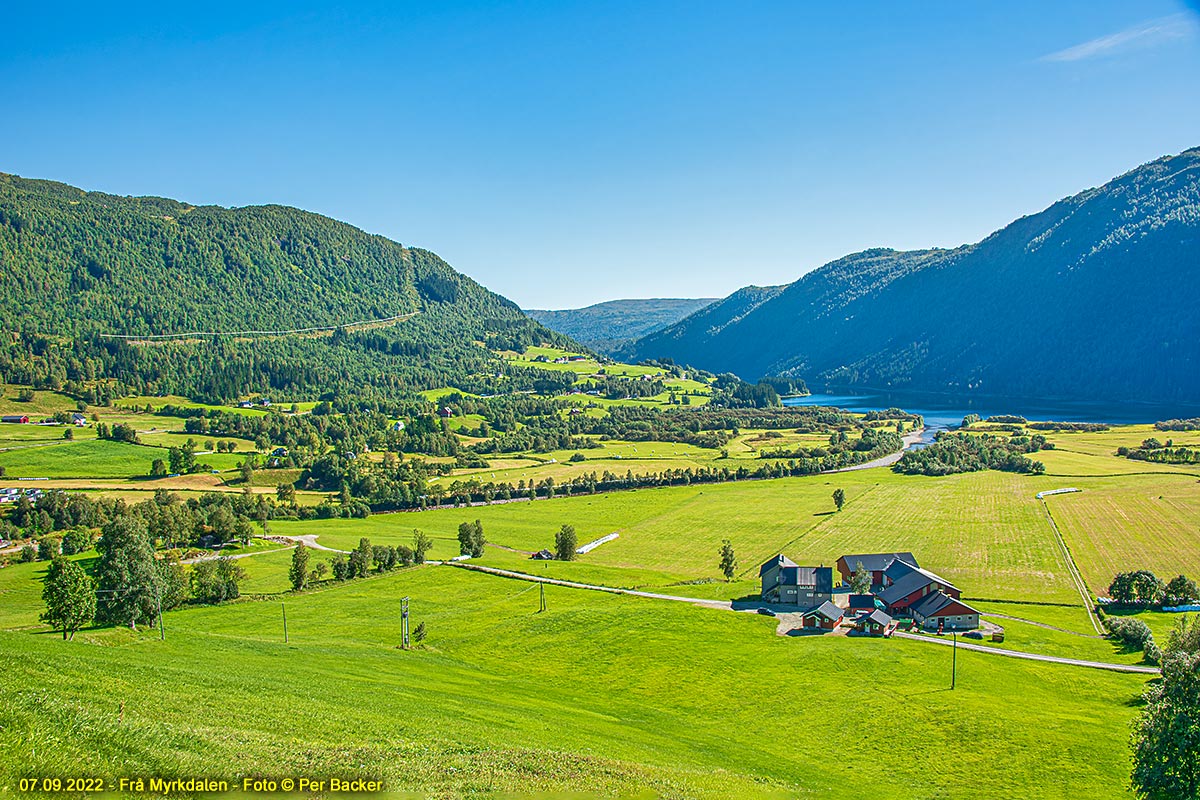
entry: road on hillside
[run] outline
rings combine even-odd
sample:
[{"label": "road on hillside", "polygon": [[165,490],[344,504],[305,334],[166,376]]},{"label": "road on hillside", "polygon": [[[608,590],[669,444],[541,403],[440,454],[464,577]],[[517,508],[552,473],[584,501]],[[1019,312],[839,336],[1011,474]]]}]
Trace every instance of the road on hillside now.
[{"label": "road on hillside", "polygon": [[695,598],[649,592],[575,582],[467,563],[462,561],[452,562],[441,562],[449,566],[515,579],[579,589],[598,591],[609,593],[681,602],[722,610],[733,610],[732,602]]},{"label": "road on hillside", "polygon": [[330,552],[347,554],[351,551],[347,551],[329,547],[317,543],[318,534],[310,534],[294,536],[285,535],[271,534],[272,537],[289,540],[293,542],[305,544],[308,548]]},{"label": "road on hillside", "polygon": [[[1157,674],[1161,671],[1157,667],[1117,664],[1059,657],[988,647],[989,646],[958,642],[957,648],[1009,657],[1112,671],[1143,674]],[[906,639],[947,646],[954,646],[955,642],[949,639],[895,631],[892,636]]]},{"label": "road on hillside", "polygon": [[267,550],[261,550],[253,552],[228,555],[221,553],[216,553],[185,559],[180,561],[181,564],[193,564],[208,561],[217,560],[224,557],[233,560],[247,558],[265,554],[285,551],[294,549],[296,545],[284,546]]},{"label": "road on hillside", "polygon": [[[520,580],[609,593],[686,603],[698,606],[720,610],[749,611],[756,607],[753,603],[744,608],[736,608],[731,601],[710,600],[574,582],[461,562],[442,562],[449,566]],[[959,642],[958,647],[982,653],[1079,667],[1138,674],[1158,674],[1160,670],[1154,667],[1110,663],[1058,657],[996,648]],[[900,638],[950,646],[954,641],[896,631],[893,635]]]}]

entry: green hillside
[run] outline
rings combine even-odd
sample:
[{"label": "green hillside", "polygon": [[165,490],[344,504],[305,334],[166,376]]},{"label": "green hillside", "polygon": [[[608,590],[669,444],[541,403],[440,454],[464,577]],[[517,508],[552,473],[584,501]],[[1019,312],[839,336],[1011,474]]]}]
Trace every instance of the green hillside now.
[{"label": "green hillside", "polygon": [[[253,392],[296,393],[337,390],[344,387],[427,388],[497,370],[499,364],[483,345],[514,350],[535,342],[566,341],[525,317],[515,305],[457,272],[431,252],[406,246],[316,214],[281,206],[235,208],[199,207],[161,198],[131,198],[83,191],[67,185],[0,174],[0,276],[7,290],[0,297],[0,330],[11,333],[0,352],[0,378],[50,388],[114,377],[135,393],[177,392],[223,400]],[[295,335],[209,336],[244,331],[282,331],[338,325],[346,329]],[[199,332],[201,336],[138,344],[109,335],[158,336]]]},{"label": "green hillside", "polygon": [[[868,250],[825,265],[748,308],[745,289],[674,326],[640,339],[630,353],[637,358],[667,357],[717,372],[731,371],[747,379],[782,373],[802,378],[811,386],[864,387],[1073,398],[1110,398],[1166,401],[1193,398],[1200,392],[1200,290],[1192,274],[1200,255],[1200,148],[1139,167],[1101,187],[1064,199],[1038,214],[1022,218],[979,243],[950,250],[912,251]],[[712,316],[727,303],[737,311],[715,320]]]},{"label": "green hillside", "polygon": [[539,322],[600,352],[613,355],[636,339],[667,327],[714,302],[715,298],[687,299],[667,298],[617,300],[599,303],[584,308],[564,310],[526,310],[527,314]]}]

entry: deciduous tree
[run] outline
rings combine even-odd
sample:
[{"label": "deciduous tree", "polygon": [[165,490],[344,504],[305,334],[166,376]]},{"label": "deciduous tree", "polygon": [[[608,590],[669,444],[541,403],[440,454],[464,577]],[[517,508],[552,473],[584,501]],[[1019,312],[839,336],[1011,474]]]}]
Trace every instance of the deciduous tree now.
[{"label": "deciduous tree", "polygon": [[293,552],[289,576],[294,591],[305,589],[309,579],[308,565],[309,561],[309,555],[307,546],[300,542]]},{"label": "deciduous tree", "polygon": [[566,561],[571,561],[575,560],[577,553],[577,535],[573,526],[568,524],[563,524],[555,537],[555,556],[557,560]]},{"label": "deciduous tree", "polygon": [[737,561],[734,549],[729,539],[724,539],[719,552],[720,556],[720,568],[727,581],[731,581],[736,573]]},{"label": "deciduous tree", "polygon": [[52,561],[47,573],[42,594],[47,608],[40,618],[62,633],[64,640],[71,639],[78,629],[94,619],[96,611],[95,587],[91,579],[79,565],[59,556]]}]

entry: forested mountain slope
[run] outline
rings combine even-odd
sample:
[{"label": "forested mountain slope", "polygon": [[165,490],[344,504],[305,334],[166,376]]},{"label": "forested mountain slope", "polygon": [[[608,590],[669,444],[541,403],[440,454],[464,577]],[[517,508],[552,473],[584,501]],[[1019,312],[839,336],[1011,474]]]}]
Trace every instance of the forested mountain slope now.
[{"label": "forested mountain slope", "polygon": [[[669,357],[714,371],[731,371],[748,380],[771,374],[797,375],[813,386],[869,387],[1050,397],[1182,400],[1200,395],[1200,148],[1148,163],[1104,185],[1063,200],[1040,213],[1016,221],[977,244],[956,249],[907,252],[873,250],[849,256],[815,270],[739,316],[716,326],[704,318],[722,302],[634,344],[636,357]],[[742,290],[722,303],[737,302]]]},{"label": "forested mountain slope", "polygon": [[598,351],[612,355],[636,339],[673,324],[713,302],[716,298],[688,299],[666,298],[616,300],[599,303],[584,308],[564,310],[526,310],[527,314],[542,324]]},{"label": "forested mountain slope", "polygon": [[[82,191],[67,185],[0,174],[0,329],[9,333],[0,347],[0,379],[54,386],[111,376],[136,391],[175,392],[225,399],[263,390],[293,393],[370,386],[394,389],[442,385],[496,370],[497,362],[480,343],[501,347],[564,339],[525,317],[515,305],[458,273],[431,252],[411,248],[316,214],[281,206],[235,208],[197,207],[161,198],[131,198]],[[205,338],[148,345],[127,343],[105,334],[157,335],[197,331],[219,333],[344,325],[414,313],[407,321],[322,335],[245,338]]]}]

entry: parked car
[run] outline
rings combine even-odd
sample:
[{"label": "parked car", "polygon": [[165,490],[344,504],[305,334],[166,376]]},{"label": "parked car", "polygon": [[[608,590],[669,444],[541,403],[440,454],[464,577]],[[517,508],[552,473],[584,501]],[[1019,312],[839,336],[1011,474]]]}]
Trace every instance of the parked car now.
[{"label": "parked car", "polygon": [[983,635],[980,631],[976,630],[972,630],[964,633],[964,637],[974,639],[981,640],[983,639]]},{"label": "parked car", "polygon": [[772,617],[776,617],[776,612],[769,608],[761,607],[756,610],[758,614]]}]

